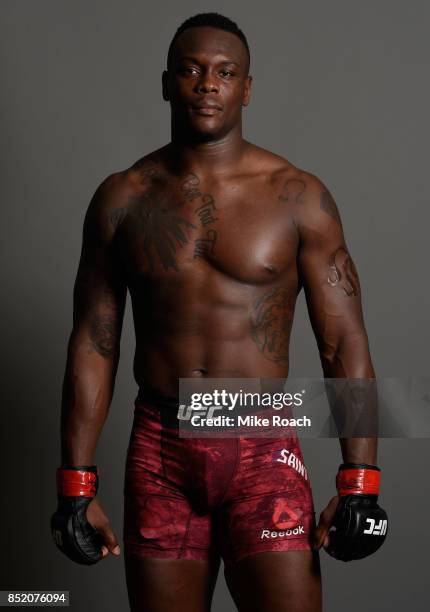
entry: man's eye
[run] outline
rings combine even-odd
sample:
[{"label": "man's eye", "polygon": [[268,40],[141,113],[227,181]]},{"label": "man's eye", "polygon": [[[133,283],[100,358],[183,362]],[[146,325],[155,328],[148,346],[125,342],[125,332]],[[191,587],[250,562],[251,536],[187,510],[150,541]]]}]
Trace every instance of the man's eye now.
[{"label": "man's eye", "polygon": [[221,73],[223,76],[231,76],[234,74],[230,71],[229,70],[225,70],[221,71]]},{"label": "man's eye", "polygon": [[189,67],[183,67],[179,69],[182,74],[192,74],[197,73],[197,70],[195,68]]}]

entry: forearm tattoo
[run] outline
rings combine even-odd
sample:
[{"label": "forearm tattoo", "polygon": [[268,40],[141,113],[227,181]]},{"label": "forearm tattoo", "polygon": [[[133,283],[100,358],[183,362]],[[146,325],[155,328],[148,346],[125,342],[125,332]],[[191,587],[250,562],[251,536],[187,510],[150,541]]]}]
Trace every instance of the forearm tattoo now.
[{"label": "forearm tattoo", "polygon": [[328,277],[328,283],[333,287],[339,287],[349,296],[354,296],[358,295],[359,284],[357,271],[351,257],[348,252],[344,247],[339,247],[332,255],[330,259]]},{"label": "forearm tattoo", "polygon": [[264,355],[268,359],[275,362],[283,363],[287,363],[289,358],[289,333],[291,328],[292,318],[292,308],[291,299],[288,290],[284,288],[276,288],[268,291],[255,301],[253,308],[253,314],[251,322],[251,336],[258,348]]}]

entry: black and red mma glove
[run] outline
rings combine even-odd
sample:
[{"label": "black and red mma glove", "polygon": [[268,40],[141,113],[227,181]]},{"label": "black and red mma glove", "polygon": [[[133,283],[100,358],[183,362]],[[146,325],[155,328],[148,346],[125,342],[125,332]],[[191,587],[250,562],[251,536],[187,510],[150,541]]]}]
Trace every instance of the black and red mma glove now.
[{"label": "black and red mma glove", "polygon": [[58,548],[68,557],[79,564],[90,565],[96,563],[102,559],[101,546],[103,542],[100,534],[88,521],[86,517],[86,509],[93,498],[97,494],[98,486],[98,472],[96,466],[77,466],[68,468],[61,467],[57,469],[57,482],[58,504],[57,510],[51,518],[51,530],[54,541]]},{"label": "black and red mma glove", "polygon": [[332,557],[344,561],[360,559],[372,554],[381,547],[386,537],[388,524],[386,512],[377,504],[380,484],[380,469],[376,466],[361,464],[346,463],[340,466],[336,479],[336,486],[340,498],[332,527],[329,533],[329,544],[326,550]]}]

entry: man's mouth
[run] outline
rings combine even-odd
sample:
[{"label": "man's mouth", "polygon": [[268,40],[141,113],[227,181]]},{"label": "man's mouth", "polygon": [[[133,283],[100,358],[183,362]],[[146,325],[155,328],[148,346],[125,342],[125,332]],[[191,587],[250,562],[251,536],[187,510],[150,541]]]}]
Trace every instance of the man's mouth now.
[{"label": "man's mouth", "polygon": [[193,113],[196,114],[206,116],[211,116],[221,112],[221,108],[212,106],[202,107],[198,107],[192,106],[191,108]]},{"label": "man's mouth", "polygon": [[200,115],[207,116],[212,116],[222,111],[222,107],[217,101],[213,99],[207,98],[208,99],[203,99],[196,101],[190,105],[193,113]]}]

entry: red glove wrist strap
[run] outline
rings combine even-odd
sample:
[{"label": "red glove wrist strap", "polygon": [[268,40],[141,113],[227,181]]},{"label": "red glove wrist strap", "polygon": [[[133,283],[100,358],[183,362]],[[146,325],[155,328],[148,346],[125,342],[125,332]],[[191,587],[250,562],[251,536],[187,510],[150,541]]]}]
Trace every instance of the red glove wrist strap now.
[{"label": "red glove wrist strap", "polygon": [[380,487],[380,471],[375,469],[363,468],[347,468],[339,471],[336,478],[336,487],[339,495],[344,496],[350,494],[369,494],[378,495]]},{"label": "red glove wrist strap", "polygon": [[94,497],[97,492],[98,473],[81,470],[75,470],[64,468],[57,468],[57,487],[58,495],[63,497],[76,496]]}]

